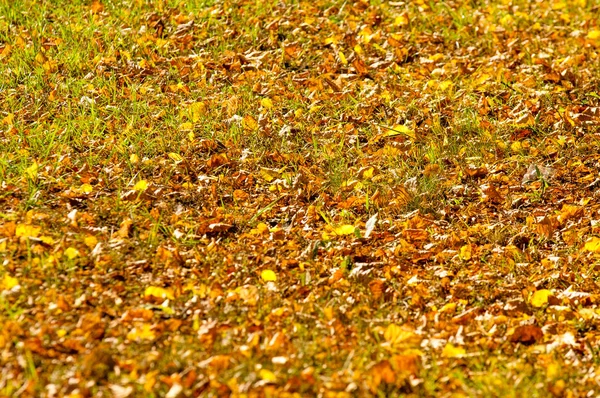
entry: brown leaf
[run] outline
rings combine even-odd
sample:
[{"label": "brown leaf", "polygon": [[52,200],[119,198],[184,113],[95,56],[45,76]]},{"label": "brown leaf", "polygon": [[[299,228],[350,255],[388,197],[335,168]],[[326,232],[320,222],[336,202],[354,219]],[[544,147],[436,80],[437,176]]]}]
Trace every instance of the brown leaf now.
[{"label": "brown leaf", "polygon": [[533,344],[537,342],[543,338],[543,332],[541,328],[535,325],[524,325],[516,327],[514,333],[509,337],[509,341],[513,343],[520,343],[525,345],[529,345]]}]

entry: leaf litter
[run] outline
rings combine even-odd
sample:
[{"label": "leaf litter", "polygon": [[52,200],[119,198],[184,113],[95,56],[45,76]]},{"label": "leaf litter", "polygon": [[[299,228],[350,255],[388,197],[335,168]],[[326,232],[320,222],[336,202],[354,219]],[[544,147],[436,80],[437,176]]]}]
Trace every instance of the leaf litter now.
[{"label": "leaf litter", "polygon": [[2,5],[0,47],[2,94],[0,98],[0,260],[0,395],[7,396],[414,396],[487,395],[593,396],[598,394],[598,256],[600,252],[598,190],[599,63],[600,32],[595,1],[503,2],[310,2],[252,1],[198,2],[176,1],[129,2],[96,0],[84,5],[35,0]]}]

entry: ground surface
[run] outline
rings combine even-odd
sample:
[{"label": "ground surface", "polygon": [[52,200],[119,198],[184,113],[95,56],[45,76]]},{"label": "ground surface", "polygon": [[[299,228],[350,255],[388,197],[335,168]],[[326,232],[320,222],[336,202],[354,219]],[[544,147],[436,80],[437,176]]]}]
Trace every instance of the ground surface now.
[{"label": "ground surface", "polygon": [[580,396],[600,393],[600,309],[599,145],[600,103],[600,7],[597,1],[300,2],[296,1],[140,1],[66,2],[21,0],[0,3],[0,396],[34,396],[353,396],[412,394],[418,396]]}]

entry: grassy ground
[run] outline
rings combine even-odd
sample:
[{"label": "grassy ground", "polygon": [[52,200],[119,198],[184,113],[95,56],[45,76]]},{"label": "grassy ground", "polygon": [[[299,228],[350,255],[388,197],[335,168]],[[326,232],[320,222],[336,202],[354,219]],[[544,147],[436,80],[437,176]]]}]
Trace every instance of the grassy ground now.
[{"label": "grassy ground", "polygon": [[0,396],[140,396],[144,397],[231,396],[596,396],[600,390],[599,231],[600,3],[591,0],[398,2],[362,1],[90,1],[14,0],[0,3]]}]

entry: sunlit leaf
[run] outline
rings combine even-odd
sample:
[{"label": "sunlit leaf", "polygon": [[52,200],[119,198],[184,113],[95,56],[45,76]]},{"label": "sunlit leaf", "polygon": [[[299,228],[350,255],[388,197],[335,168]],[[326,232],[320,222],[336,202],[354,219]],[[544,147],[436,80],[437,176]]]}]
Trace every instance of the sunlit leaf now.
[{"label": "sunlit leaf", "polygon": [[93,186],[87,183],[83,184],[82,184],[79,189],[82,193],[88,194],[92,192],[93,192]]},{"label": "sunlit leaf", "polygon": [[462,260],[467,261],[471,259],[472,255],[472,246],[469,244],[465,245],[460,248],[459,256]]},{"label": "sunlit leaf", "polygon": [[[189,111],[191,121],[194,123],[198,122],[205,114],[206,112],[206,104],[203,102],[195,102],[190,105],[188,109]],[[185,130],[183,129],[179,128],[182,130]]]},{"label": "sunlit leaf", "polygon": [[41,231],[41,227],[39,227],[27,224],[19,224],[16,226],[15,235],[17,237],[38,237]]},{"label": "sunlit leaf", "polygon": [[463,347],[452,345],[454,344],[448,343],[447,343],[444,348],[442,352],[442,356],[446,358],[459,358],[465,356],[466,352],[466,351]]},{"label": "sunlit leaf", "polygon": [[593,237],[587,241],[584,246],[585,250],[596,253],[600,253],[600,238],[596,237]]},{"label": "sunlit leaf", "polygon": [[263,270],[261,273],[261,278],[265,281],[276,281],[277,279],[277,277],[274,271],[270,270]]},{"label": "sunlit leaf", "polygon": [[78,257],[80,253],[79,252],[76,248],[70,247],[64,251],[64,255],[71,260],[72,260]]},{"label": "sunlit leaf", "polygon": [[177,162],[179,162],[183,161],[183,157],[180,155],[176,153],[172,152],[171,151],[168,155],[168,157]]},{"label": "sunlit leaf", "polygon": [[145,180],[140,180],[134,185],[133,189],[136,191],[145,191],[148,187],[149,185],[147,181]]},{"label": "sunlit leaf", "polygon": [[5,274],[2,280],[2,289],[5,290],[9,290],[18,285],[19,285],[17,278],[15,278],[9,275],[10,274]]},{"label": "sunlit leaf", "polygon": [[267,382],[273,382],[277,381],[277,377],[272,371],[262,368],[264,369],[260,369],[259,373],[259,377],[263,380]]},{"label": "sunlit leaf", "polygon": [[95,236],[91,235],[87,235],[84,239],[84,243],[87,247],[92,249],[97,245],[98,241],[98,240]]},{"label": "sunlit leaf", "polygon": [[352,225],[346,224],[344,225],[338,226],[333,228],[334,233],[338,235],[350,235],[354,234],[356,228]]},{"label": "sunlit leaf", "polygon": [[131,341],[147,340],[151,341],[156,339],[156,333],[152,330],[150,325],[145,324],[140,327],[134,327],[127,335],[127,339]]},{"label": "sunlit leaf", "polygon": [[549,297],[553,296],[553,295],[552,291],[546,289],[542,289],[534,292],[531,298],[531,304],[535,307],[541,307],[547,304],[548,302]]},{"label": "sunlit leaf", "polygon": [[32,165],[25,169],[25,172],[27,176],[31,179],[35,179],[37,177],[38,171],[38,164],[34,162]]},{"label": "sunlit leaf", "polygon": [[269,98],[262,98],[260,102],[262,107],[263,107],[266,109],[272,109],[273,107],[273,103],[271,99]]},{"label": "sunlit leaf", "polygon": [[406,341],[411,341],[416,337],[415,333],[409,330],[404,329],[403,327],[396,324],[389,324],[385,330],[384,335],[385,340],[392,345],[396,345]]},{"label": "sunlit leaf", "polygon": [[174,298],[173,294],[170,290],[159,287],[154,286],[150,286],[145,289],[144,293],[144,297],[148,298],[152,297],[160,299],[166,299],[173,300]]},{"label": "sunlit leaf", "polygon": [[193,129],[193,124],[190,122],[186,122],[179,125],[179,130],[182,131],[189,131]]}]

